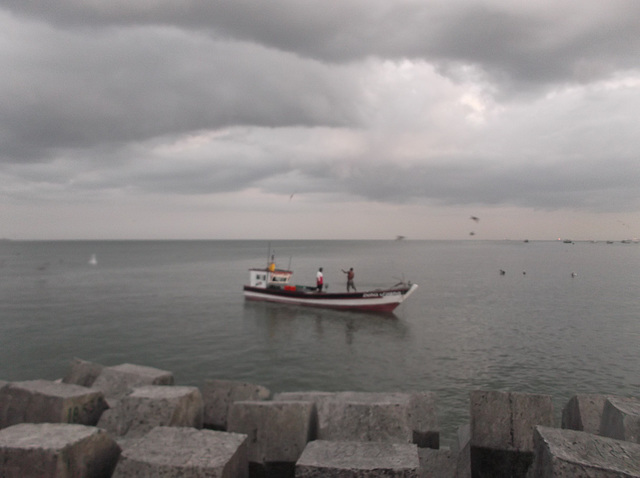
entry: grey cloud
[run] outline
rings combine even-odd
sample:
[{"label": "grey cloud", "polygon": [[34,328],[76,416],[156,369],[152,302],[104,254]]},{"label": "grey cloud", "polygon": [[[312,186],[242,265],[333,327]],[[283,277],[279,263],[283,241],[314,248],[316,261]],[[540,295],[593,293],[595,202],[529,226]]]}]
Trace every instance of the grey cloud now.
[{"label": "grey cloud", "polygon": [[13,172],[16,178],[65,195],[100,190],[129,190],[139,193],[160,193],[168,195],[202,195],[236,191],[253,187],[272,194],[322,195],[328,199],[333,196],[403,204],[426,201],[444,205],[509,205],[550,210],[562,208],[580,209],[600,212],[637,210],[640,205],[637,182],[637,160],[633,157],[622,158],[610,157],[568,160],[560,164],[527,162],[492,167],[496,159],[471,156],[440,158],[437,164],[421,163],[401,166],[384,159],[358,159],[350,161],[317,158],[293,163],[267,155],[257,156],[239,154],[225,159],[215,158],[207,162],[165,162],[153,157],[131,162],[127,168],[103,168],[99,171],[80,170],[69,163],[53,169],[32,169]]},{"label": "grey cloud", "polygon": [[187,165],[182,167],[178,164],[173,166],[177,169],[170,171],[154,170],[146,172],[141,172],[127,175],[126,179],[136,190],[168,194],[193,195],[210,194],[237,191],[245,189],[280,175],[286,174],[289,170],[283,162],[255,160],[250,160],[246,158],[231,158],[224,160],[215,160],[208,163],[196,166]]},{"label": "grey cloud", "polygon": [[603,212],[622,210],[633,211],[640,207],[640,198],[637,182],[637,161],[635,157],[602,157],[573,159],[558,163],[524,162],[509,165],[507,159],[499,163],[494,158],[467,155],[439,159],[435,162],[426,162],[402,166],[383,159],[353,161],[337,169],[321,162],[300,167],[301,172],[319,185],[316,189],[336,191],[379,202],[408,203],[425,200],[444,205],[497,205],[504,204],[553,210],[561,208],[572,208]]},{"label": "grey cloud", "polygon": [[[639,200],[635,132],[636,86],[618,98],[605,91],[586,101],[548,102],[540,109],[520,96],[511,103],[505,98],[543,92],[637,68],[637,53],[640,49],[640,2],[623,0],[572,3],[536,2],[516,9],[511,2],[397,2],[358,0],[339,2],[279,0],[238,0],[221,2],[158,0],[153,2],[57,0],[0,0],[0,20],[5,48],[1,49],[0,161],[10,164],[3,171],[7,178],[33,185],[46,184],[63,192],[116,189],[173,194],[205,194],[254,188],[287,195],[293,191],[342,195],[388,202],[431,201],[444,204],[510,204],[551,209],[565,207],[599,210],[637,208]],[[450,93],[439,108],[426,101],[409,114],[400,100],[413,101],[393,90],[388,99],[367,101],[365,63],[376,59],[421,59],[456,81],[471,83],[494,96],[496,111],[506,104],[508,117],[476,134],[456,108],[462,89]],[[417,140],[412,155],[421,156],[409,165],[400,165],[391,144],[388,155],[371,147],[366,152],[352,153],[349,145],[326,152],[318,142],[296,150],[291,146],[317,127],[362,129],[363,144],[370,140],[366,122],[380,110],[385,125],[419,129],[457,152],[442,158]],[[241,126],[262,130],[261,137],[235,135],[229,139],[239,150],[217,143],[202,153],[211,157],[190,158],[185,153],[159,155],[154,149],[186,135]],[[49,169],[19,169],[16,164],[46,162]],[[380,107],[384,100],[393,103],[392,114]],[[298,134],[282,134],[286,127],[298,127]],[[438,92],[438,85],[423,85]]]},{"label": "grey cloud", "polygon": [[484,204],[488,205],[507,204],[545,209],[572,208],[600,211],[623,210],[634,210],[639,204],[636,185],[629,175],[633,170],[628,163],[611,175],[611,166],[618,166],[620,161],[603,161],[597,169],[587,168],[579,162],[571,165],[570,171],[559,172],[557,166],[540,166],[530,165],[496,171],[486,170],[479,168],[461,181],[460,171],[444,175],[433,172],[425,172],[418,176],[426,179],[421,185],[432,190],[430,195],[446,204]]}]

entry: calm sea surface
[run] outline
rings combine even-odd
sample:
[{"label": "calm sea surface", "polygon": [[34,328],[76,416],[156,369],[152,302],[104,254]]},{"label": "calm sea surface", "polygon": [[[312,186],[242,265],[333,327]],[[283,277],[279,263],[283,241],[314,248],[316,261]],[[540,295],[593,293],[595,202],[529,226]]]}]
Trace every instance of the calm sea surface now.
[{"label": "calm sea surface", "polygon": [[[391,317],[250,302],[245,303],[241,292],[250,267],[265,266],[269,254],[267,241],[150,241],[24,242],[0,241],[0,380],[57,379],[65,374],[73,356],[105,365],[132,363],[173,371],[178,385],[199,385],[207,378],[233,379],[265,385],[274,392],[309,390],[397,391],[430,390],[437,393],[443,444],[452,441],[456,428],[468,420],[468,394],[477,388],[551,394],[558,414],[572,394],[593,392],[640,396],[640,246],[636,244],[483,241],[271,241],[279,267],[292,267],[296,283],[313,285],[317,268],[323,266],[329,291],[343,290],[346,284],[341,268],[355,267],[355,284],[360,290],[391,285],[404,278],[421,286]],[[94,253],[98,264],[88,263]]]}]

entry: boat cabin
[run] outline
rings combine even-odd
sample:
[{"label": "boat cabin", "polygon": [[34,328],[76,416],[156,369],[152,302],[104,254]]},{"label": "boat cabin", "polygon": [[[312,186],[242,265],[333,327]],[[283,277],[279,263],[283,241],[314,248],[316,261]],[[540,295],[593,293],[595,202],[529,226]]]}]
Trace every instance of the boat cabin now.
[{"label": "boat cabin", "polygon": [[293,273],[292,271],[276,269],[272,270],[268,269],[250,269],[250,281],[249,285],[252,287],[262,288],[273,287],[283,288],[289,284],[290,277]]}]

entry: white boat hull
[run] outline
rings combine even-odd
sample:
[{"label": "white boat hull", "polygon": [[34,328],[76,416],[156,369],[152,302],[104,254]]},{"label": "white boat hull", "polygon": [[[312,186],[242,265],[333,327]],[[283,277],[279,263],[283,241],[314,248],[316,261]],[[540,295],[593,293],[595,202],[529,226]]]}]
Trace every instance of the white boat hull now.
[{"label": "white boat hull", "polygon": [[391,312],[412,294],[418,288],[418,284],[413,284],[408,287],[393,289],[346,293],[323,293],[304,291],[252,287],[244,286],[244,295],[247,300],[255,300],[316,307],[338,309],[383,312]]}]

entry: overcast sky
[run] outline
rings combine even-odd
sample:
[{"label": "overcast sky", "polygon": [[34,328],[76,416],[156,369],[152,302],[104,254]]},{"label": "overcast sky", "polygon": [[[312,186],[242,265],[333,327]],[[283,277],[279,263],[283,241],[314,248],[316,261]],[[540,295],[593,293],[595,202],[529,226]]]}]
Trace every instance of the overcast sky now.
[{"label": "overcast sky", "polygon": [[439,0],[73,0],[0,0],[0,236],[15,239],[392,239],[401,234],[411,239],[630,239],[640,234],[640,0],[511,1]]}]

